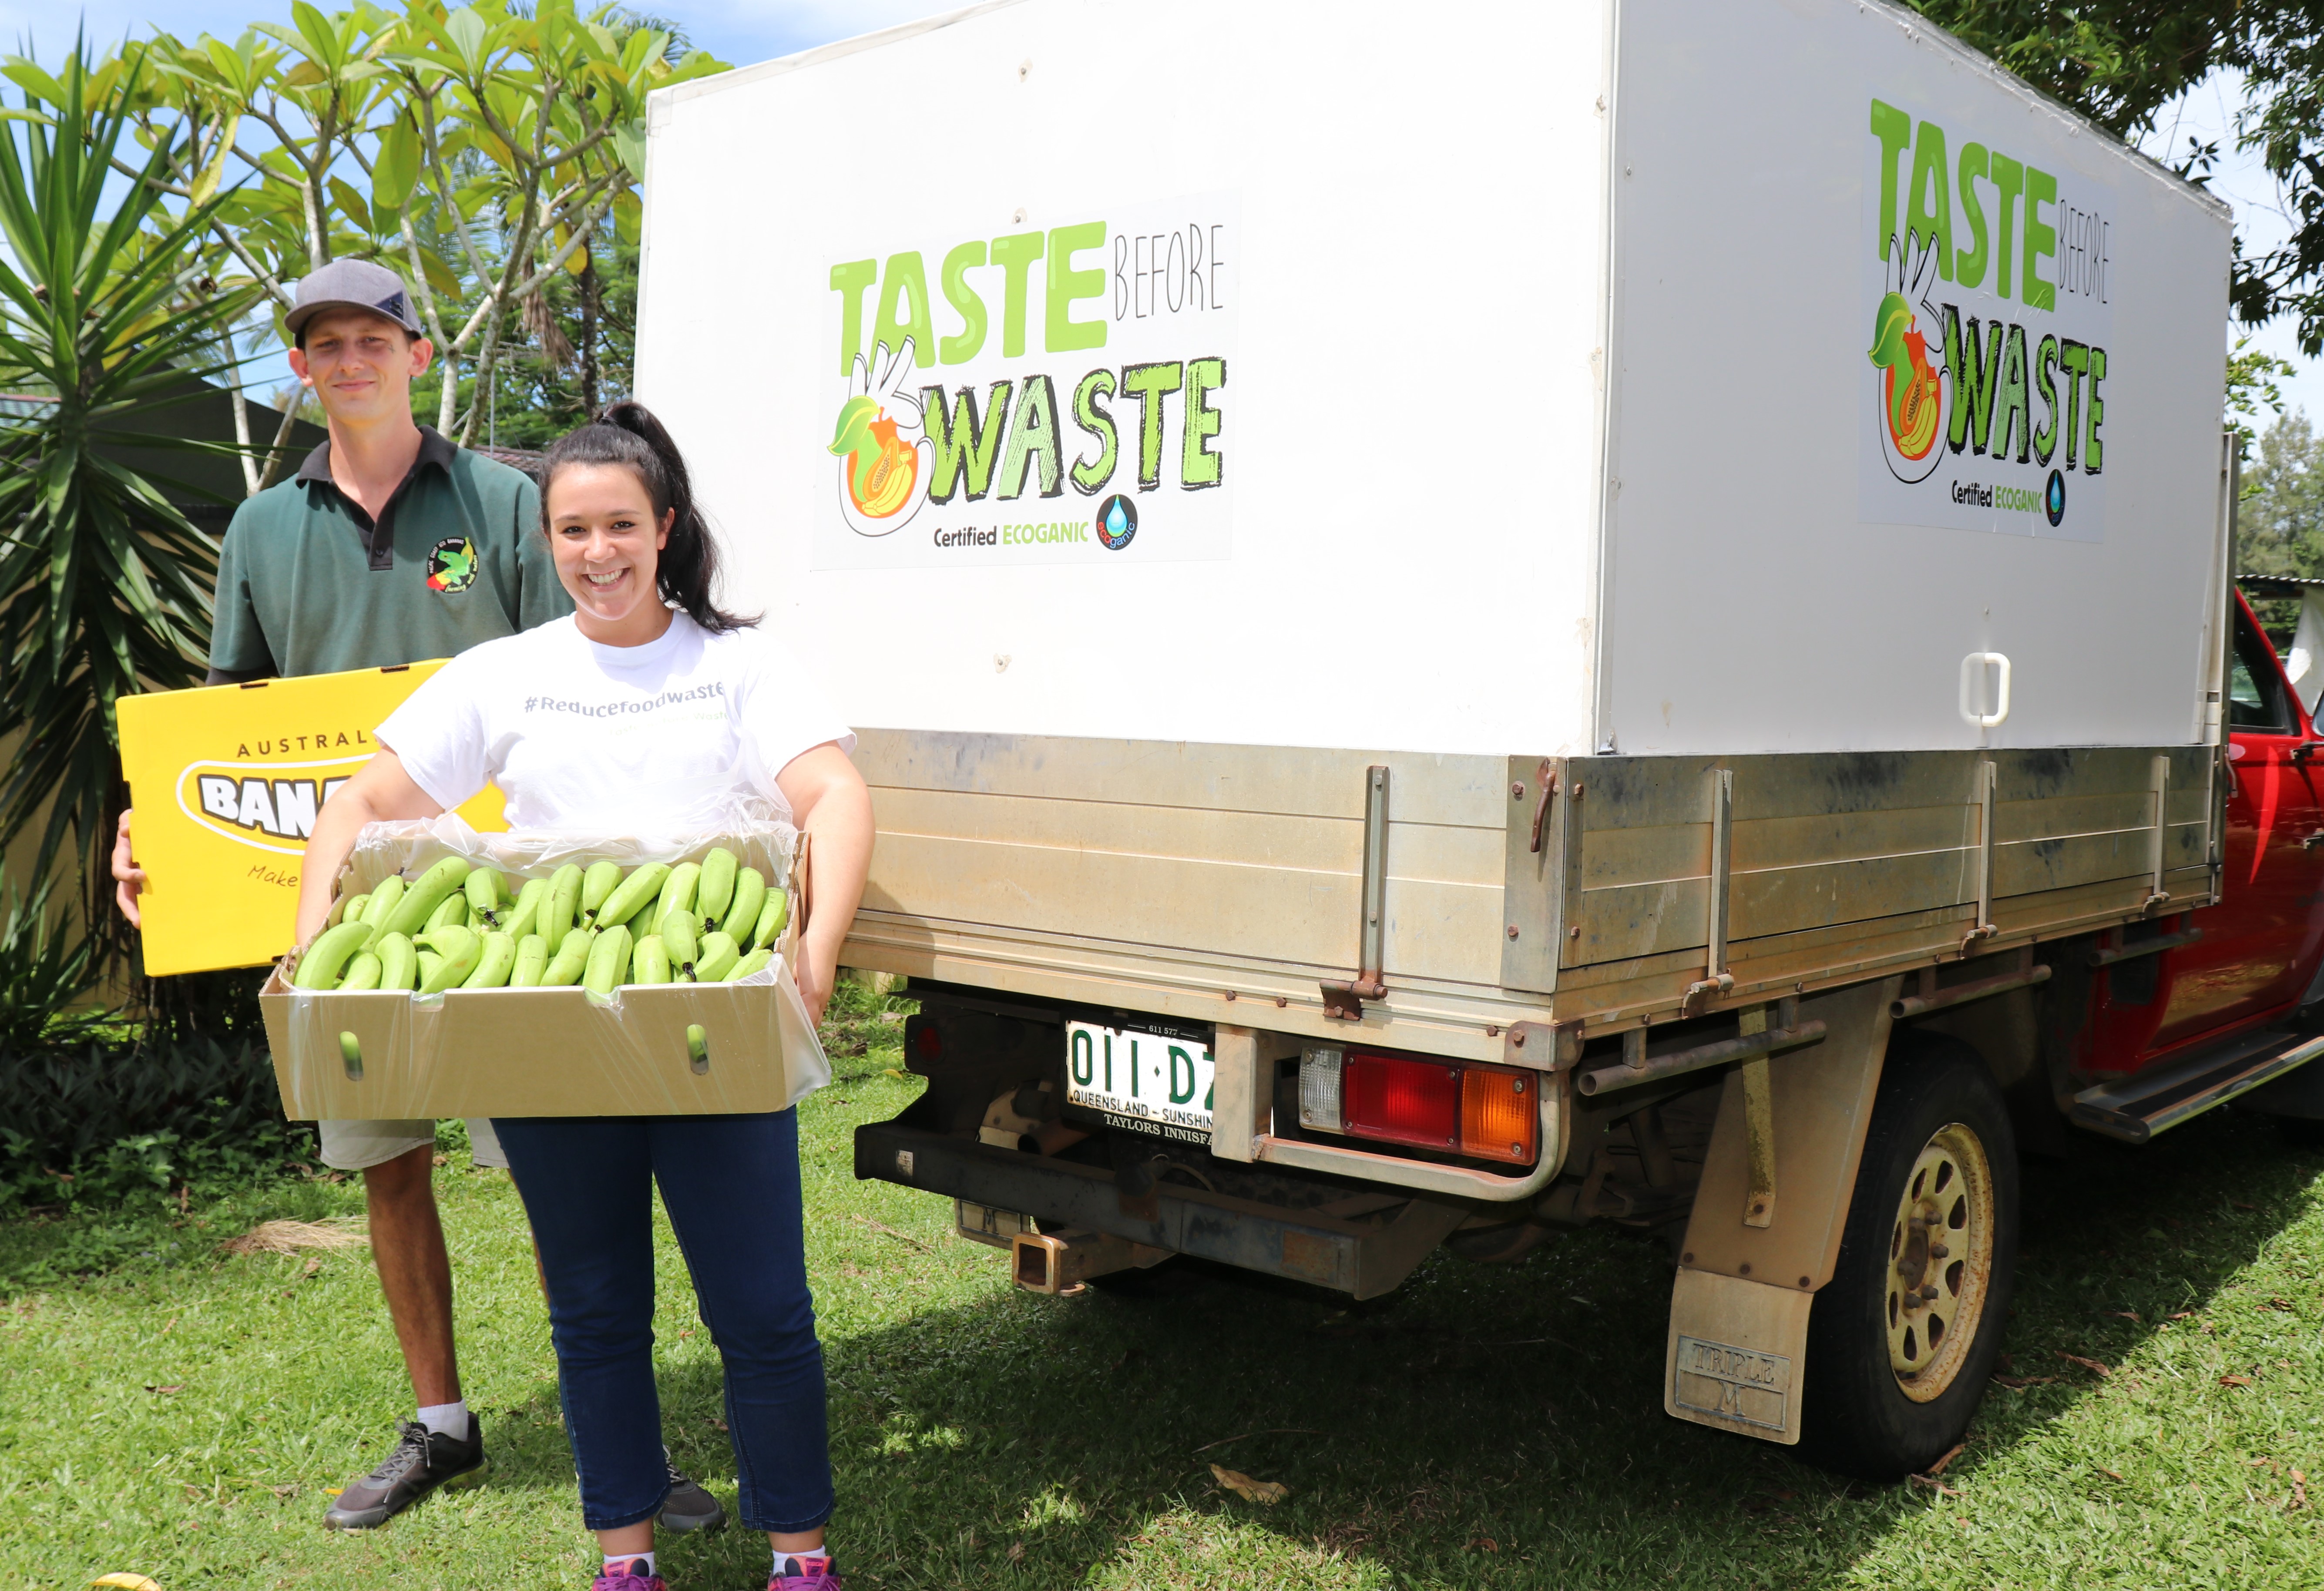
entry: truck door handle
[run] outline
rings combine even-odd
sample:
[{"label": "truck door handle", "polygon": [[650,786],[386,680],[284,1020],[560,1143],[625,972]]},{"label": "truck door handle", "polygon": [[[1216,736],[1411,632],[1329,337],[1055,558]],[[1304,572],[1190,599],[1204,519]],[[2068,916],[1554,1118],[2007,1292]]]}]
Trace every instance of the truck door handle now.
[{"label": "truck door handle", "polygon": [[[1987,729],[2000,725],[2010,715],[2011,665],[2006,656],[1997,652],[1973,652],[1963,658],[1960,676],[1960,711],[1963,719],[1972,726]],[[1990,712],[1985,711],[1984,675],[1988,665],[1997,671],[1997,698]]]}]

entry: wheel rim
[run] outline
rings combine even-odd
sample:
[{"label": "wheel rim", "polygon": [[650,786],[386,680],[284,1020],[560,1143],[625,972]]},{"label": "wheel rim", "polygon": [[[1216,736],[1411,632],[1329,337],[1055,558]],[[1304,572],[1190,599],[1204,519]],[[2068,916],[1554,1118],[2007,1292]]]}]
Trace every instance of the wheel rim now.
[{"label": "wheel rim", "polygon": [[1938,1129],[1923,1146],[1905,1181],[1892,1227],[1884,1310],[1891,1364],[1900,1392],[1916,1402],[1931,1402],[1952,1385],[1964,1365],[1981,1322],[1992,1267],[1994,1202],[1991,1167],[1978,1135],[1965,1124],[1950,1123]]}]

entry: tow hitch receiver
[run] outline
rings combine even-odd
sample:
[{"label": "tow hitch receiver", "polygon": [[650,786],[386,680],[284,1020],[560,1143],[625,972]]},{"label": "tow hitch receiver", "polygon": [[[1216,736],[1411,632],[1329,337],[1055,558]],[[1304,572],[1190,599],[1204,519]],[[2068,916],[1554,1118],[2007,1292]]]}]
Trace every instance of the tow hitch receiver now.
[{"label": "tow hitch receiver", "polygon": [[1093,1277],[1134,1267],[1148,1268],[1168,1257],[1168,1251],[1114,1236],[1075,1228],[1051,1234],[1019,1231],[1011,1245],[1011,1277],[1019,1287],[1032,1292],[1055,1296]]}]

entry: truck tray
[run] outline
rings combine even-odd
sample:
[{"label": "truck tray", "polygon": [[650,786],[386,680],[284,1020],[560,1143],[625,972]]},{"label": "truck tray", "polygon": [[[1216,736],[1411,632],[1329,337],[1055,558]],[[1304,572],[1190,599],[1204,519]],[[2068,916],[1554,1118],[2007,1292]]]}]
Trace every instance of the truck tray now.
[{"label": "truck tray", "polygon": [[1692,757],[1504,758],[871,730],[857,749],[881,825],[868,891],[846,952],[850,964],[991,989],[1318,1036],[1348,1034],[1351,1006],[1371,1041],[1427,1053],[1550,1065],[1547,1053],[1509,1057],[1505,1035],[1518,1023],[1606,1024],[1748,1003],[2212,902],[2218,796],[2214,750],[2205,746]]}]

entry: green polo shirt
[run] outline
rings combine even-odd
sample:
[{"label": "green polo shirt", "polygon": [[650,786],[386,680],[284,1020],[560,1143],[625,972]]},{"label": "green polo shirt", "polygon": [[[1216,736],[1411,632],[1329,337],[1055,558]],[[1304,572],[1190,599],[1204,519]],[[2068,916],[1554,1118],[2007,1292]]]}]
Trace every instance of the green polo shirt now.
[{"label": "green polo shirt", "polygon": [[294,478],[249,498],[237,508],[223,543],[209,663],[215,677],[292,676],[396,665],[456,655],[481,642],[517,633],[572,612],[540,526],[539,492],[528,475],[457,446],[423,425],[419,456],[376,521],[332,483],[327,441],[312,451]]}]

